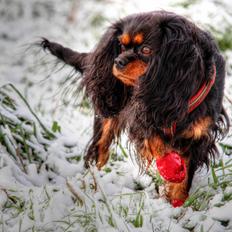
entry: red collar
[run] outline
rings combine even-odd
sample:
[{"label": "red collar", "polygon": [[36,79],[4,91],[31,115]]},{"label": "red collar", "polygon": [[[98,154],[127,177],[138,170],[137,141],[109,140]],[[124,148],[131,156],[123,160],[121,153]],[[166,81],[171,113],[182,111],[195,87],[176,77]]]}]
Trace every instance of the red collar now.
[{"label": "red collar", "polygon": [[[216,76],[216,67],[217,66],[213,65],[213,74],[210,80],[210,81],[204,83],[200,88],[196,94],[189,100],[188,109],[188,113],[190,113],[196,109],[204,100],[208,94],[215,82]],[[164,128],[163,131],[165,135],[172,136],[175,134],[176,128],[176,122],[173,122],[170,128]]]},{"label": "red collar", "polygon": [[216,68],[214,64],[213,66],[213,74],[210,81],[208,83],[204,83],[199,90],[189,101],[188,109],[188,113],[192,112],[195,109],[202,103],[208,94],[212,87],[215,81],[216,77]]}]

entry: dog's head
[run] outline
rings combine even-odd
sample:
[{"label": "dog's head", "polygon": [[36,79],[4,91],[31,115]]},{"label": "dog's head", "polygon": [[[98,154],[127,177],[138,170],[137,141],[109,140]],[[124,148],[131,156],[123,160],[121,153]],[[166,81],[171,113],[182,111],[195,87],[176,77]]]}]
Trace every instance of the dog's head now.
[{"label": "dog's head", "polygon": [[124,29],[123,34],[118,37],[119,43],[119,55],[115,58],[112,72],[115,77],[122,81],[125,85],[129,85],[134,86],[137,82],[139,77],[143,76],[147,71],[148,67],[153,55],[154,50],[153,42],[146,38],[146,34],[141,30],[135,30],[128,28],[129,29]]},{"label": "dog's head", "polygon": [[92,55],[92,65],[89,71],[86,75],[87,91],[92,99],[97,112],[106,117],[112,116],[118,113],[126,104],[131,97],[141,105],[143,111],[150,112],[151,123],[155,122],[157,126],[169,125],[174,121],[183,119],[187,110],[189,98],[196,92],[203,82],[210,78],[213,67],[213,63],[211,43],[207,43],[211,38],[192,23],[184,18],[173,13],[161,11],[132,15],[120,20],[111,26],[104,35]]},{"label": "dog's head", "polygon": [[117,53],[114,59],[114,63],[112,71],[114,76],[126,85],[129,86],[134,86],[138,83],[138,79],[142,76],[145,76],[151,65],[152,61],[157,55],[159,49],[161,45],[161,33],[159,27],[159,17],[156,16],[150,13],[145,15],[145,14],[129,16],[119,22],[119,25],[117,25],[118,32],[117,39]]}]

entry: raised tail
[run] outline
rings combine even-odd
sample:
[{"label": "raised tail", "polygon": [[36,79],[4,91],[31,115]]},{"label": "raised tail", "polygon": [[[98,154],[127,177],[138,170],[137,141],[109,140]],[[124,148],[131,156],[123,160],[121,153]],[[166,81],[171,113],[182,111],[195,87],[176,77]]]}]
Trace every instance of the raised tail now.
[{"label": "raised tail", "polygon": [[48,39],[44,38],[42,38],[42,40],[39,45],[45,50],[48,50],[51,54],[55,56],[60,60],[69,65],[74,67],[75,69],[81,73],[83,73],[85,70],[87,66],[88,59],[89,53],[81,53],[74,51],[69,48],[63,47],[63,46],[59,44],[54,42],[50,42]]}]

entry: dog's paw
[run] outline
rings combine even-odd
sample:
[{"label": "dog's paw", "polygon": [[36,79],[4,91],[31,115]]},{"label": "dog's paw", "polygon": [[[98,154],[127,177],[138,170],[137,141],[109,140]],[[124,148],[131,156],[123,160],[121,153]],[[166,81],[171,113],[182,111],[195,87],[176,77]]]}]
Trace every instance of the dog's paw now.
[{"label": "dog's paw", "polygon": [[94,146],[92,147],[90,147],[87,153],[84,158],[84,164],[85,168],[88,168],[93,165],[96,165],[98,160],[98,149]]},{"label": "dog's paw", "polygon": [[95,166],[96,164],[96,159],[93,157],[89,156],[85,156],[84,159],[84,166],[87,170],[88,169],[92,166]]}]

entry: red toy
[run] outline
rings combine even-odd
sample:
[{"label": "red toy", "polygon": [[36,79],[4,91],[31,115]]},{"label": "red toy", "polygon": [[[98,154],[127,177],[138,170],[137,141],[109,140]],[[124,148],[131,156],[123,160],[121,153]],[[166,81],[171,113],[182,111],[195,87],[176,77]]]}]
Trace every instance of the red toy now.
[{"label": "red toy", "polygon": [[159,170],[161,176],[166,180],[170,182],[179,183],[183,181],[186,175],[186,167],[184,159],[183,159],[177,152],[173,151],[169,153],[167,153],[162,157],[156,160],[157,169]]},{"label": "red toy", "polygon": [[171,203],[174,208],[182,206],[184,204],[185,200],[177,199],[173,199],[171,202]]},{"label": "red toy", "polygon": [[[186,173],[186,167],[184,159],[177,153],[177,152],[173,151],[169,153],[167,153],[162,157],[156,160],[157,169],[159,170],[161,176],[166,180],[170,182],[176,183],[180,183],[181,182],[185,179]],[[173,199],[171,202],[172,206],[175,207],[179,207],[183,205],[185,201],[185,198],[184,200],[180,199]]]}]

